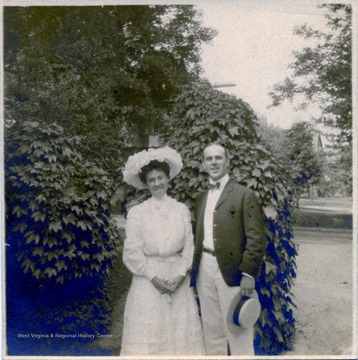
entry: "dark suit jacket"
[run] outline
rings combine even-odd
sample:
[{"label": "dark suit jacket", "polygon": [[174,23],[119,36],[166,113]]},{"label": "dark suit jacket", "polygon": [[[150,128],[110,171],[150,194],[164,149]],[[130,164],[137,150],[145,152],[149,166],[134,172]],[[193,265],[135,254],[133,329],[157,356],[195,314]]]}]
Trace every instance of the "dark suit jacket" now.
[{"label": "dark suit jacket", "polygon": [[[226,283],[230,286],[240,286],[242,271],[256,278],[262,261],[266,246],[266,237],[262,209],[254,192],[246,187],[239,185],[236,181],[230,180],[226,185],[217,203],[214,213],[214,226],[213,231],[214,245],[217,261],[221,272]],[[197,198],[195,210],[195,247],[191,278],[191,286],[195,286],[201,258],[204,236],[204,216],[207,197],[208,192],[204,192]]]}]

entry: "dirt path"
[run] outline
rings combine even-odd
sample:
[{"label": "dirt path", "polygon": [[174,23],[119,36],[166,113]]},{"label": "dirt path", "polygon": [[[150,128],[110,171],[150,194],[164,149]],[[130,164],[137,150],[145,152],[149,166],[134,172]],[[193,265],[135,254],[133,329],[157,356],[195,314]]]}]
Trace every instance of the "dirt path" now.
[{"label": "dirt path", "polygon": [[353,328],[352,305],[353,293],[352,286],[353,282],[352,257],[352,232],[348,230],[328,230],[314,231],[307,229],[296,229],[295,234],[299,254],[296,260],[298,271],[296,283],[293,291],[297,308],[295,312],[296,324],[296,341],[294,350],[284,355],[346,355],[352,352],[352,336]]}]

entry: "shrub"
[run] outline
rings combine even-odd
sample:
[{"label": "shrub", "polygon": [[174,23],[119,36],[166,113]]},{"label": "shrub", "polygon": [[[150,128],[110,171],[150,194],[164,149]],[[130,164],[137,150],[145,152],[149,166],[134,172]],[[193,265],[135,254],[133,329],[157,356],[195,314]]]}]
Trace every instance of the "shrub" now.
[{"label": "shrub", "polygon": [[[8,315],[26,318],[27,326],[34,325],[36,329],[65,331],[89,329],[97,331],[105,328],[109,321],[108,308],[105,299],[105,282],[110,268],[120,249],[120,237],[114,222],[110,217],[112,188],[112,182],[101,168],[83,159],[80,150],[80,137],[66,137],[63,128],[55,124],[47,125],[34,121],[28,121],[19,126],[15,123],[6,128],[6,221],[7,265],[11,272],[7,274],[8,289],[7,294]],[[22,313],[19,304],[19,296],[21,301],[31,307],[33,311],[28,313]]]}]

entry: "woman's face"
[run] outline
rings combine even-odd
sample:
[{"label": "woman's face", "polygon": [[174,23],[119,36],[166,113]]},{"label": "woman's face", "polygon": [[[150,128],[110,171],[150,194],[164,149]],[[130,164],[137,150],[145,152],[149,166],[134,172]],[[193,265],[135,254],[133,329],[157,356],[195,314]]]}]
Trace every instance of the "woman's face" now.
[{"label": "woman's face", "polygon": [[163,170],[152,170],[147,174],[146,179],[146,183],[151,194],[154,197],[160,198],[164,196],[167,192],[169,183],[169,179]]}]

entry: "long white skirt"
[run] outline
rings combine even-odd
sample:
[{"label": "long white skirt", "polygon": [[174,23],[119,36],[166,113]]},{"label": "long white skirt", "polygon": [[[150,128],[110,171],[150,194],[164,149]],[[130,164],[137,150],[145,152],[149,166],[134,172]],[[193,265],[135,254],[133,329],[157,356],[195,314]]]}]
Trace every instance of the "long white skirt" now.
[{"label": "long white skirt", "polygon": [[[134,275],[125,306],[123,332],[121,351],[121,355],[125,356],[166,355],[205,355],[202,327],[194,294],[193,289],[189,287],[189,276],[187,276],[181,286],[172,294],[161,294],[146,277]],[[168,274],[168,269],[173,270],[173,261],[166,262],[165,258],[155,262],[157,262],[156,266],[162,270],[158,273]]]}]

